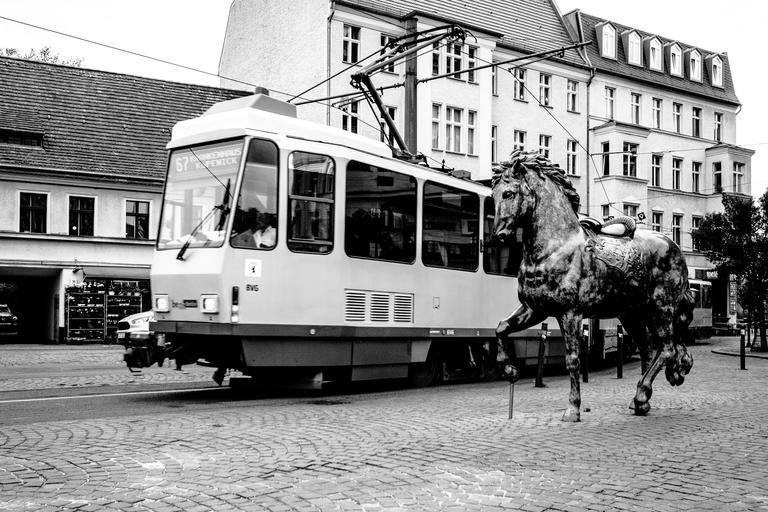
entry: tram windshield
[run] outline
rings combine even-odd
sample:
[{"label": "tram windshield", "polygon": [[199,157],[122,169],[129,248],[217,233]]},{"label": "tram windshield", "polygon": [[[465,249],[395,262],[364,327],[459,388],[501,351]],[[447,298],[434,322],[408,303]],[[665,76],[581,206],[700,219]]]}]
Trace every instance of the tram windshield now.
[{"label": "tram windshield", "polygon": [[158,249],[163,249],[209,247],[220,247],[225,239],[226,222],[231,208],[231,200],[243,152],[243,140],[221,142],[174,150],[170,156],[158,242]]}]

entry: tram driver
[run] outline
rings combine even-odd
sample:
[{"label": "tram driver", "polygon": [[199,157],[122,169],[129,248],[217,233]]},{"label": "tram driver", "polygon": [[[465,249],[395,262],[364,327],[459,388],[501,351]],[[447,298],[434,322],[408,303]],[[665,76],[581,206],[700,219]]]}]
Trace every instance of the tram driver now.
[{"label": "tram driver", "polygon": [[236,247],[258,248],[267,249],[274,247],[276,243],[276,222],[274,216],[270,214],[256,214],[257,221],[250,228],[232,237],[231,244]]}]

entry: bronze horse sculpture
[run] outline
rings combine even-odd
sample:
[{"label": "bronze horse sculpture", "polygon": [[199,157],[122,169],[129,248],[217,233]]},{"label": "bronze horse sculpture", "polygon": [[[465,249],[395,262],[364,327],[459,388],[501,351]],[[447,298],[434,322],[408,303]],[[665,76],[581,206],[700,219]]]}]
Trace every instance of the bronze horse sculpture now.
[{"label": "bronze horse sculpture", "polygon": [[515,151],[508,160],[495,167],[492,186],[495,205],[494,234],[501,243],[521,229],[523,256],[518,275],[520,305],[510,316],[499,323],[497,335],[507,354],[515,354],[507,339],[508,334],[528,328],[551,316],[557,318],[566,344],[566,366],[570,376],[569,404],[563,416],[563,421],[580,421],[579,349],[583,318],[619,318],[623,326],[638,346],[642,362],[642,373],[632,405],[636,415],[648,414],[653,380],[664,366],[667,381],[674,386],[681,384],[694,363],[683,342],[693,315],[693,298],[689,288],[687,266],[679,246],[661,233],[648,230],[633,231],[634,223],[627,218],[630,228],[624,236],[608,236],[581,224],[578,216],[579,196],[562,170],[540,154]]}]

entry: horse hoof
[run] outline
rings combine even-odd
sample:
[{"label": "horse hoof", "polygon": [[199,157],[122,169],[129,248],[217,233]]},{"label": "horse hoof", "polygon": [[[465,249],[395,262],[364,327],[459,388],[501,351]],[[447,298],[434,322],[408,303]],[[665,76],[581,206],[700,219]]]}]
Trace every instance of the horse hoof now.
[{"label": "horse hoof", "polygon": [[562,417],[562,421],[567,422],[580,422],[580,412],[577,410],[567,409]]},{"label": "horse hoof", "polygon": [[649,402],[642,402],[642,403],[635,401],[634,404],[634,411],[635,415],[639,416],[643,416],[647,415],[651,408]]}]

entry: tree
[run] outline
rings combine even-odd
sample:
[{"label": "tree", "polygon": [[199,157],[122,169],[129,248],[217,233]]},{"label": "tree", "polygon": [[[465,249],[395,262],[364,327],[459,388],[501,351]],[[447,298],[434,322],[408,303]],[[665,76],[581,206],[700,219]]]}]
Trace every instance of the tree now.
[{"label": "tree", "polygon": [[761,351],[768,351],[765,316],[768,293],[768,190],[756,204],[754,198],[724,194],[722,199],[725,212],[708,214],[702,221],[700,227],[693,232],[694,241],[707,258],[720,269],[736,275],[740,285],[738,300],[746,310],[748,319],[758,324],[760,329]]},{"label": "tree", "polygon": [[16,48],[0,48],[0,56],[11,57],[28,60],[33,60],[47,63],[64,65],[77,67],[81,67],[84,59],[80,58],[66,59],[59,56],[59,54],[53,54],[50,47],[46,46],[38,51],[31,49],[25,55]]}]

